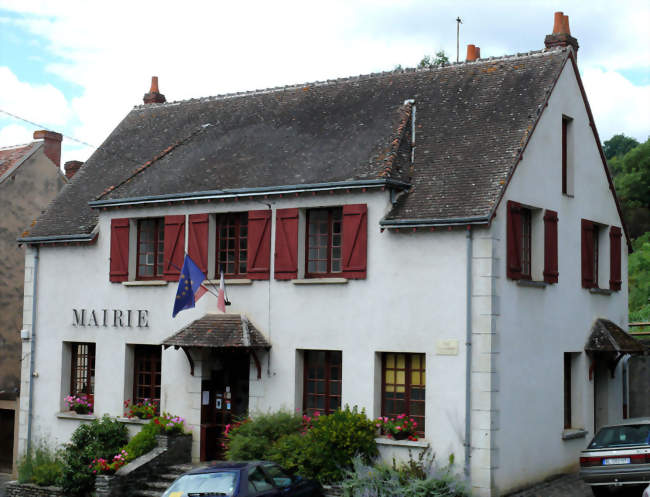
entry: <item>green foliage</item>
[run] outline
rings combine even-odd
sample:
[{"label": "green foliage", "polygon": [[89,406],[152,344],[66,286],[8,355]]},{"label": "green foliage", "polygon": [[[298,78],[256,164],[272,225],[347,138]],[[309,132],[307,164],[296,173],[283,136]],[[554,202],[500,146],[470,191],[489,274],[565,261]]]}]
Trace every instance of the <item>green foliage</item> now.
[{"label": "green foliage", "polygon": [[63,453],[64,465],[61,485],[66,495],[70,497],[81,497],[91,492],[94,485],[94,476],[90,467],[92,461],[99,458],[112,459],[128,441],[128,432],[126,426],[105,416],[100,420],[95,420],[89,424],[82,424],[74,432]]},{"label": "green foliage", "polygon": [[435,57],[429,56],[431,55],[426,55],[422,58],[417,67],[422,69],[423,68],[433,68],[438,67],[445,66],[449,65],[449,59],[443,50],[436,52]]},{"label": "green foliage", "polygon": [[225,457],[230,460],[251,460],[264,459],[268,451],[275,442],[283,436],[300,432],[303,427],[303,420],[301,416],[290,412],[280,411],[275,413],[260,414],[233,427],[227,427],[228,446]]},{"label": "green foliage", "polygon": [[630,150],[624,156],[616,156],[609,161],[609,166],[614,178],[614,182],[630,237],[635,238],[650,230],[650,139]]},{"label": "green foliage", "polygon": [[346,470],[352,467],[353,457],[358,456],[367,463],[378,454],[375,439],[375,429],[374,422],[367,418],[364,411],[359,412],[355,406],[352,410],[347,405],[344,410],[340,410],[328,415],[317,416],[311,420],[311,427],[303,433],[295,433],[284,437],[271,447],[267,455],[269,459],[308,478],[317,478],[323,483],[341,480]]},{"label": "green foliage", "polygon": [[451,458],[448,466],[441,468],[434,468],[432,457],[427,463],[423,460],[425,452],[424,451],[416,462],[411,457],[408,462],[401,465],[393,463],[392,467],[384,464],[369,466],[357,457],[353,462],[353,471],[348,472],[343,484],[344,497],[465,497],[470,495],[467,485],[461,478],[454,473]]},{"label": "green foliage", "polygon": [[632,149],[639,145],[639,142],[633,138],[625,136],[624,134],[617,134],[603,143],[603,151],[608,161],[617,156],[621,157],[623,156]]},{"label": "green foliage", "polygon": [[629,255],[628,262],[629,286],[629,299],[630,321],[650,321],[650,232],[647,233],[633,241],[633,253]]},{"label": "green foliage", "polygon": [[150,451],[157,446],[156,435],[160,433],[160,427],[152,421],[143,426],[139,433],[133,436],[126,446],[122,449],[128,454],[127,461],[130,461]]},{"label": "green foliage", "polygon": [[41,486],[48,486],[58,484],[63,468],[63,463],[60,452],[51,449],[45,445],[42,444],[31,450],[18,462],[18,481],[21,483],[34,483]]}]

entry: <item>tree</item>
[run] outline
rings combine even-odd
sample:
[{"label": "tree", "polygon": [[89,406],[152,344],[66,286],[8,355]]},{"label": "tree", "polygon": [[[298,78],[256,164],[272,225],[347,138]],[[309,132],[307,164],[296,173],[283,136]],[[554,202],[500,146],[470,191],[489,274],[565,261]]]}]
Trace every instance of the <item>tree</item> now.
[{"label": "tree", "polygon": [[617,172],[614,176],[614,182],[618,196],[621,202],[624,217],[631,237],[635,238],[650,230],[650,138],[646,142],[628,151],[624,156],[613,159],[613,165]]},{"label": "tree", "polygon": [[633,138],[625,136],[624,134],[617,134],[603,143],[603,151],[608,161],[616,156],[621,157],[631,150],[639,145],[639,142]]},{"label": "tree", "polygon": [[426,68],[432,68],[444,66],[449,65],[449,59],[443,50],[437,51],[434,58],[429,55],[425,55],[419,63],[417,67],[421,69]]},{"label": "tree", "polygon": [[630,321],[650,321],[650,231],[633,241],[633,252],[628,259],[629,289],[629,307]]}]

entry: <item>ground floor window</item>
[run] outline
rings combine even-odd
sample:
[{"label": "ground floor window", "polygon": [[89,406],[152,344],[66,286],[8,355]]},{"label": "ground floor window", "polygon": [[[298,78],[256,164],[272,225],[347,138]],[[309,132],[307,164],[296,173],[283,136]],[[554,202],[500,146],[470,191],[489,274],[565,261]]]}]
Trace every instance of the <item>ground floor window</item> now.
[{"label": "ground floor window", "polygon": [[322,414],[330,414],[341,407],[342,363],[342,353],[338,351],[308,350],[304,352],[304,382],[303,409],[306,414],[311,416],[317,411]]},{"label": "ground floor window", "polygon": [[143,402],[147,399],[160,403],[161,385],[161,346],[137,345],[134,351],[134,370],[133,403]]},{"label": "ground floor window", "polygon": [[382,416],[393,417],[403,414],[417,422],[416,435],[423,437],[425,430],[425,383],[426,369],[425,354],[391,353],[382,353]]},{"label": "ground floor window", "polygon": [[96,347],[94,343],[71,343],[71,372],[70,377],[71,381],[70,390],[70,395],[86,397],[93,404],[95,376],[95,359]]}]

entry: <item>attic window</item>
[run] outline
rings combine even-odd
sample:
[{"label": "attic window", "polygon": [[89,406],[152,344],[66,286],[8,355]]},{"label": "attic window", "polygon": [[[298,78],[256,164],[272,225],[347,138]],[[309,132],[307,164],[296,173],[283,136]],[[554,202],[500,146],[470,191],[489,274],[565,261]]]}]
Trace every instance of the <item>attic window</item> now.
[{"label": "attic window", "polygon": [[573,143],[572,123],[573,119],[570,117],[563,115],[562,118],[562,139],[561,143],[562,165],[562,193],[569,196],[573,195],[574,191]]}]

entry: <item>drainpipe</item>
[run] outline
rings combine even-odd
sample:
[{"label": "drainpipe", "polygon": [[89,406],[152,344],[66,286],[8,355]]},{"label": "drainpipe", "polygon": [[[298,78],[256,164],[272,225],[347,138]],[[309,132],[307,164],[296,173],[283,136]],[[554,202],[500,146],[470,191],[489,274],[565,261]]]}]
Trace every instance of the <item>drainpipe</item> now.
[{"label": "drainpipe", "polygon": [[627,419],[630,417],[629,408],[629,369],[629,361],[631,357],[630,355],[626,355],[622,361],[622,376],[623,398],[623,419]]},{"label": "drainpipe", "polygon": [[471,226],[468,226],[466,235],[467,243],[466,287],[466,377],[465,400],[465,458],[464,469],[466,478],[469,482],[470,476],[471,438],[471,382],[472,360],[472,309],[471,305],[472,289],[472,246],[473,242]]},{"label": "drainpipe", "polygon": [[34,259],[33,280],[32,313],[32,317],[30,343],[30,358],[29,381],[29,400],[27,426],[27,452],[29,453],[31,446],[31,438],[33,411],[33,386],[35,363],[35,346],[36,330],[37,308],[37,280],[39,256],[39,246],[34,246],[35,254]]}]

